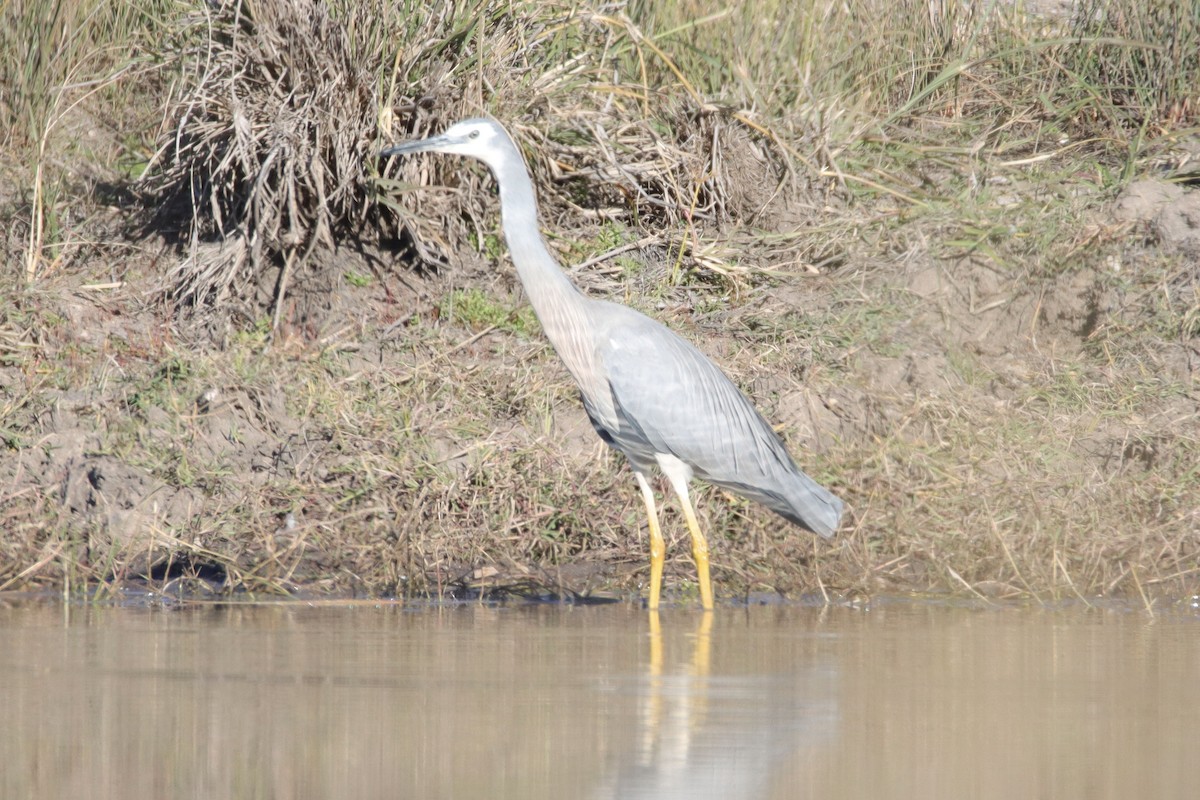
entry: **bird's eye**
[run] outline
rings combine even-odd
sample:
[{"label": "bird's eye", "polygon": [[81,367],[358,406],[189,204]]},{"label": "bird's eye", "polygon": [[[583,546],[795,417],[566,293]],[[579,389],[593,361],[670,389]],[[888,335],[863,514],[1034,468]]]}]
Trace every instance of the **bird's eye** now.
[{"label": "bird's eye", "polygon": [[468,138],[473,139],[478,138],[479,134],[479,130],[473,130],[468,133]]}]

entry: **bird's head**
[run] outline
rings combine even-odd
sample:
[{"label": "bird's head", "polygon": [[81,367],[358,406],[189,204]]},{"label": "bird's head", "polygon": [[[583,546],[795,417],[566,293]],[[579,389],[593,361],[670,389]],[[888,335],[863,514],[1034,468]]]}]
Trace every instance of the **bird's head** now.
[{"label": "bird's head", "polygon": [[520,158],[518,150],[502,126],[490,119],[474,118],[455,123],[440,134],[423,139],[400,143],[384,150],[379,154],[384,157],[429,152],[452,154],[475,158],[484,162],[494,170],[512,157]]}]

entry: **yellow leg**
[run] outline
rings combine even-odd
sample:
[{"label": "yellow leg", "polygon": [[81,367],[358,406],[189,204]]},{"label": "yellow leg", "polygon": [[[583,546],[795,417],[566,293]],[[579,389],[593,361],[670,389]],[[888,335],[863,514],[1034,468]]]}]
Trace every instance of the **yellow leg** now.
[{"label": "yellow leg", "polygon": [[692,541],[692,553],[697,569],[702,606],[705,611],[713,610],[713,595],[711,586],[708,544],[701,530],[689,497],[688,485],[693,473],[692,467],[674,456],[656,452],[655,457],[658,465],[668,479],[679,498]]},{"label": "yellow leg", "polygon": [[651,573],[648,609],[654,611],[658,609],[660,601],[662,578],[665,556],[665,544],[659,525],[653,492],[645,476],[640,472],[634,472],[641,490],[648,515],[648,524],[650,544]]},{"label": "yellow leg", "polygon": [[681,491],[677,489],[691,537],[693,557],[697,568],[702,607],[706,611],[713,610],[713,597],[710,576],[709,553],[707,541],[701,530],[684,484]]}]

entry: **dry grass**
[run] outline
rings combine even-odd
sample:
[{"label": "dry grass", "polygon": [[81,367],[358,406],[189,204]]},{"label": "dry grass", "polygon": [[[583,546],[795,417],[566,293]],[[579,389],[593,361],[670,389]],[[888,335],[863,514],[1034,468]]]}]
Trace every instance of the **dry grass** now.
[{"label": "dry grass", "polygon": [[[870,589],[955,587],[992,596],[1087,597],[1134,589],[1134,580],[1175,597],[1197,581],[1197,508],[1185,486],[1196,478],[1192,460],[1200,449],[1194,424],[1185,424],[1180,434],[1171,424],[1187,420],[1155,419],[1151,431],[1129,435],[1133,414],[1117,414],[1099,426],[1070,409],[1056,407],[1061,387],[1031,390],[999,408],[988,409],[967,389],[922,404],[907,422],[907,435],[880,442],[875,452],[857,450],[853,455],[865,459],[851,473],[858,484],[856,495],[867,498],[863,561],[872,564]],[[1166,464],[1142,458],[1150,441],[1150,451],[1167,456]]]},{"label": "dry grass", "polygon": [[[448,2],[412,15],[391,3],[223,3],[213,12],[197,13],[181,33],[185,46],[172,53],[182,75],[169,116],[174,122],[147,174],[146,187],[160,208],[159,226],[174,218],[187,231],[188,253],[170,275],[172,297],[210,312],[232,301],[252,301],[270,291],[276,327],[290,279],[314,258],[351,234],[366,242],[408,237],[428,265],[450,264],[477,228],[478,184],[438,205],[435,224],[417,219],[390,197],[408,184],[376,173],[378,149],[392,139],[425,133],[467,115],[489,110],[504,116],[532,155],[544,201],[551,207],[653,226],[754,217],[769,196],[760,189],[783,179],[782,163],[769,146],[769,131],[747,126],[714,108],[687,108],[670,94],[631,79],[621,71],[622,54],[640,48],[641,34],[627,18],[532,3],[461,8]],[[740,154],[732,170],[724,154],[730,147]],[[450,174],[434,173],[431,179],[445,183]]]},{"label": "dry grass", "polygon": [[[157,134],[152,121],[139,117],[151,97],[157,98],[156,67],[146,50],[164,31],[164,0],[149,3],[101,2],[94,0],[15,0],[0,5],[0,221],[3,225],[0,248],[8,278],[27,283],[54,278],[57,272],[76,269],[97,243],[89,238],[88,221],[98,213],[94,204],[80,206],[80,194],[102,207],[114,205],[128,191],[125,186],[144,160],[140,145]],[[112,168],[117,178],[99,175]]]},{"label": "dry grass", "polygon": [[[365,187],[377,108],[376,89],[380,53],[363,53],[352,31],[378,24],[386,4],[368,3],[335,8],[319,2],[269,3],[225,3],[193,11],[180,32],[179,49],[172,53],[181,75],[170,114],[174,124],[147,172],[146,183],[160,205],[159,224],[168,224],[181,214],[189,244],[188,256],[169,276],[173,296],[185,302],[219,305],[242,293],[280,260],[284,266],[275,293],[283,294],[291,271],[317,247],[333,248],[335,239],[364,224],[369,212]],[[201,242],[216,245],[202,251]]]}]

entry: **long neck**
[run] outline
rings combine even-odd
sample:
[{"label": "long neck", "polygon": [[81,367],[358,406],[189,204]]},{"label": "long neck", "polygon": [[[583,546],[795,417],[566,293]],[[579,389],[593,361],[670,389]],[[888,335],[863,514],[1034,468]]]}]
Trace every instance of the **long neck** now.
[{"label": "long neck", "polygon": [[587,329],[586,310],[590,301],[573,285],[548,250],[538,228],[536,196],[526,169],[519,159],[506,162],[495,174],[500,188],[502,226],[511,256],[528,297],[550,341],[576,379],[591,365],[591,347],[584,333]]}]

